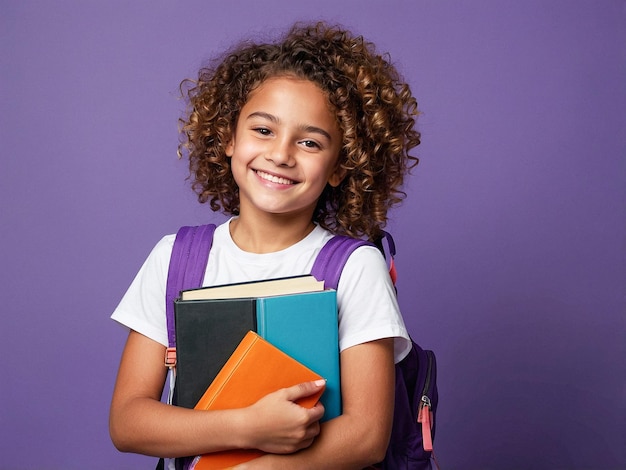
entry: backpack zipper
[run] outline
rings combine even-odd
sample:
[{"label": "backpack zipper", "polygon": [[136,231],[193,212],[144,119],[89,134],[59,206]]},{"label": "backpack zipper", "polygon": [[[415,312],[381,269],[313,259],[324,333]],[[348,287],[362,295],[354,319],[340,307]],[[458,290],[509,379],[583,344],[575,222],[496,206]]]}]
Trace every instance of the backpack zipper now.
[{"label": "backpack zipper", "polygon": [[424,404],[420,406],[425,405],[432,409],[432,405],[429,397],[428,396],[428,390],[430,387],[430,383],[432,379],[433,355],[431,351],[427,350],[425,352],[428,358],[428,362],[427,373],[424,386],[422,392],[421,402]]}]

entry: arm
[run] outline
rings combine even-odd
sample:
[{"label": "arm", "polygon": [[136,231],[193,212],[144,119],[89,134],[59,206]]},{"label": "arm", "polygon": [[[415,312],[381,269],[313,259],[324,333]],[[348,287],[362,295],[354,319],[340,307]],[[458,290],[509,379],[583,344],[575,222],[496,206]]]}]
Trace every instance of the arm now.
[{"label": "arm", "polygon": [[179,457],[235,448],[257,448],[270,452],[293,452],[308,446],[319,431],[318,421],[323,414],[323,407],[319,405],[309,410],[296,405],[293,400],[315,393],[321,386],[308,383],[282,390],[269,395],[250,407],[236,410],[212,411],[197,411],[169,405],[159,402],[167,372],[163,364],[165,346],[131,330],[123,353],[113,396],[110,413],[110,431],[113,442],[119,450],[157,456]]},{"label": "arm", "polygon": [[330,468],[337,469],[359,469],[381,461],[384,457],[390,436],[393,417],[395,370],[393,355],[393,339],[389,338],[361,344],[344,350],[341,355],[343,415],[322,424],[320,434],[311,446],[299,452],[288,455],[268,455],[237,467],[237,469],[281,469],[285,468],[312,469]]}]

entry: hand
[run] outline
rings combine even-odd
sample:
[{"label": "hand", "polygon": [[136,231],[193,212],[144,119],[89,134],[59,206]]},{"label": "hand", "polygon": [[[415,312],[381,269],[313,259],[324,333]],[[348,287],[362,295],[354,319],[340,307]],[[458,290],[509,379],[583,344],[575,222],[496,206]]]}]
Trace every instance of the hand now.
[{"label": "hand", "polygon": [[270,453],[292,453],[311,445],[320,430],[319,422],[325,410],[320,402],[310,409],[302,407],[294,401],[315,394],[325,387],[325,382],[322,380],[314,382],[306,382],[268,394],[249,408],[251,418],[249,425],[251,440],[251,447]]}]

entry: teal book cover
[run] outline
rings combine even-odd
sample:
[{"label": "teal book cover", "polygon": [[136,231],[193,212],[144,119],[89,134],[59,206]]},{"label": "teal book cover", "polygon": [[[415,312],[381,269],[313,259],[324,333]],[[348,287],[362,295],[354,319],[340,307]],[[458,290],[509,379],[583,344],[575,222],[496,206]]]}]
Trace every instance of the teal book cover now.
[{"label": "teal book cover", "polygon": [[261,298],[257,298],[257,333],[269,342],[326,379],[326,389],[320,400],[325,408],[324,421],[341,415],[341,405],[337,310],[336,291],[332,290],[325,291]]}]

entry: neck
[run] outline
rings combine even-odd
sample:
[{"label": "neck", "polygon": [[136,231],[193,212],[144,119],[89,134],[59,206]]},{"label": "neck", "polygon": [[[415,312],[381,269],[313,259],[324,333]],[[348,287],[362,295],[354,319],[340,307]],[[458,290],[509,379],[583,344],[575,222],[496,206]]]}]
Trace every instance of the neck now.
[{"label": "neck", "polygon": [[282,217],[270,214],[262,220],[251,220],[243,216],[243,215],[231,221],[229,229],[232,238],[236,245],[243,250],[248,252],[261,254],[279,251],[287,248],[302,240],[313,230],[315,226],[310,219],[295,219],[288,217]]}]

